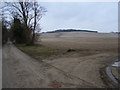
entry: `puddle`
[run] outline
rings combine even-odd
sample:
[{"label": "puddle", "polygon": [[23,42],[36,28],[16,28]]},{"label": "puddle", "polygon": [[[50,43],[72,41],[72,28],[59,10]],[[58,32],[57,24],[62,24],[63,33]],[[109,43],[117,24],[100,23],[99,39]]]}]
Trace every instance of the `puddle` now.
[{"label": "puddle", "polygon": [[120,67],[120,61],[116,62],[115,62],[111,65],[115,67]]}]

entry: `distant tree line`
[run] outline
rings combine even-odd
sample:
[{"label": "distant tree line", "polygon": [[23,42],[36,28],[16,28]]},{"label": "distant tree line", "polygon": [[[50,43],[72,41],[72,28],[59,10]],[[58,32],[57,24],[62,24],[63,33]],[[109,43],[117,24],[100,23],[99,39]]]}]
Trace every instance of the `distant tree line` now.
[{"label": "distant tree line", "polygon": [[81,30],[71,29],[58,29],[60,30],[51,31],[46,33],[50,33],[61,32],[92,32],[97,33],[98,31],[85,30]]},{"label": "distant tree line", "polygon": [[[46,10],[44,7],[40,6],[38,2],[31,2],[28,0],[27,2],[23,1],[19,2],[8,2],[4,4],[7,6],[5,6],[1,9],[10,13],[9,18],[11,15],[11,18],[9,30],[8,29],[6,33],[6,31],[7,27],[3,24],[2,23],[3,27],[3,30],[2,28],[3,34],[3,40],[4,38],[3,43],[5,40],[6,34],[4,33],[10,34],[6,36],[9,37],[11,41],[14,41],[12,42],[21,44],[25,43],[27,45],[35,44],[36,37],[36,33],[37,33],[41,30],[40,27],[39,22],[44,14],[45,14]],[[5,13],[4,15],[6,15]]]}]

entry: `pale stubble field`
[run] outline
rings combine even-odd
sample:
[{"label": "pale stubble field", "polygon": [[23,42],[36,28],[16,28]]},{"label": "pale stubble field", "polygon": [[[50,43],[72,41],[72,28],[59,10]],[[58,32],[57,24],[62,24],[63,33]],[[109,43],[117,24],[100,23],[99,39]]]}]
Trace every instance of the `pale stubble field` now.
[{"label": "pale stubble field", "polygon": [[[51,64],[56,67],[72,75],[80,78],[88,82],[89,82],[98,87],[104,87],[106,86],[102,80],[101,77],[102,77],[99,71],[101,71],[99,70],[112,62],[117,59],[118,55],[118,41],[117,34],[104,34],[95,33],[97,34],[91,33],[81,33],[76,37],[72,37],[79,34],[77,33],[56,33],[52,34],[44,34],[40,43],[42,43],[41,44],[54,49],[63,50],[67,52],[61,55],[53,56],[50,58],[43,60],[44,61]],[[80,35],[84,34],[85,35],[81,36]],[[87,36],[88,35],[90,36]]]}]

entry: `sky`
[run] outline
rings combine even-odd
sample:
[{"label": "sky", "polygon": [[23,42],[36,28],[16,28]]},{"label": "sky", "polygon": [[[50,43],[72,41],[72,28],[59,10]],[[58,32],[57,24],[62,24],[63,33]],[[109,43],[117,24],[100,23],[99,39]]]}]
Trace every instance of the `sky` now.
[{"label": "sky", "polygon": [[47,12],[43,17],[39,23],[41,24],[42,30],[41,32],[51,31],[59,29],[77,29],[94,30],[100,32],[117,32],[118,30],[118,3],[116,2],[39,2],[41,6],[45,7],[47,11]]}]

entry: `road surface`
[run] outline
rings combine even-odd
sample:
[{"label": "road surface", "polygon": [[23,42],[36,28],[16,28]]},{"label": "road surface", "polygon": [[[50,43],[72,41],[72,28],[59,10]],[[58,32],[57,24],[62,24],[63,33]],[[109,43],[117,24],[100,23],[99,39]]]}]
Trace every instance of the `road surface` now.
[{"label": "road surface", "polygon": [[97,87],[92,84],[91,83],[81,79],[81,78],[76,77],[69,74],[53,66],[52,65],[42,61],[41,62],[34,59],[22,52],[18,49],[12,44],[8,43],[9,44],[4,45],[3,50],[3,78],[2,87],[5,88],[79,88],[86,87],[90,88]]}]

